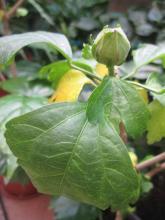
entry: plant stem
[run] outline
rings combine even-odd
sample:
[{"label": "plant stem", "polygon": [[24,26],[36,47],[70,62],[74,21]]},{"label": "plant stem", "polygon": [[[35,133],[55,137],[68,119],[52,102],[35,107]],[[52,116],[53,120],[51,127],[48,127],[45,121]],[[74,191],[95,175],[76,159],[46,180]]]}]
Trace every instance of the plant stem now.
[{"label": "plant stem", "polygon": [[122,121],[119,126],[120,130],[120,136],[125,144],[129,141],[128,140],[127,137],[128,139],[127,135],[124,124]]},{"label": "plant stem", "polygon": [[14,16],[17,10],[24,2],[24,0],[17,0],[17,1],[6,14],[6,16],[8,19],[9,20]]},{"label": "plant stem", "polygon": [[6,79],[2,73],[0,71],[0,81],[5,81]]},{"label": "plant stem", "polygon": [[115,220],[123,220],[123,218],[120,211],[117,211],[116,214]]},{"label": "plant stem", "polygon": [[1,194],[0,197],[0,205],[3,213],[4,219],[5,220],[9,220],[8,215],[4,204]]},{"label": "plant stem", "polygon": [[150,159],[140,163],[136,165],[136,169],[139,171],[141,171],[151,166],[156,164],[157,163],[162,162],[160,161],[165,161],[165,152],[162,153]]},{"label": "plant stem", "polygon": [[[4,13],[3,20],[3,34],[4,36],[9,35],[11,34],[10,25],[10,20],[15,14],[17,10],[24,2],[24,0],[17,0],[15,4],[13,5],[9,11],[7,11],[6,3],[5,0],[1,0],[0,3],[1,3],[0,5]],[[14,62],[11,66],[11,72],[14,78],[15,76],[16,78],[17,73],[16,66]]]},{"label": "plant stem", "polygon": [[135,85],[143,88],[151,91],[152,92],[159,94],[161,94],[165,93],[165,89],[164,88],[160,90],[157,90],[149,87],[140,83],[132,81],[126,81],[128,82]]},{"label": "plant stem", "polygon": [[95,75],[92,73],[86,70],[76,66],[77,65],[75,65],[71,63],[70,65],[71,67],[84,73],[88,76],[92,78],[96,79],[100,81],[102,81],[102,80],[99,76]]},{"label": "plant stem", "polygon": [[159,164],[161,165],[153,169],[145,175],[149,176],[151,179],[153,177],[160,172],[164,171],[165,169],[165,162],[161,164]]},{"label": "plant stem", "polygon": [[115,76],[114,66],[110,65],[109,67],[108,65],[108,71],[110,76]]},{"label": "plant stem", "polygon": [[134,69],[130,74],[129,74],[123,77],[122,78],[122,79],[126,79],[131,77],[136,74],[139,68]]}]

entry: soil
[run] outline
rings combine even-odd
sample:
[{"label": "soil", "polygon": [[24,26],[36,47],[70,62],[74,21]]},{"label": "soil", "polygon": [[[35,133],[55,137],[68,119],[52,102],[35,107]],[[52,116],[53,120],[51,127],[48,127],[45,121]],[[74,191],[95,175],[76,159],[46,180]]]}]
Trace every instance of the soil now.
[{"label": "soil", "polygon": [[140,218],[142,220],[165,220],[165,172],[161,172],[161,173],[153,178],[153,181],[154,187],[149,194],[149,195],[141,199],[137,204],[137,214]]},{"label": "soil", "polygon": [[[138,201],[136,205],[136,213],[134,213],[128,216],[125,220],[165,220],[165,172],[162,172],[160,173],[154,177],[152,181],[154,186],[152,190],[145,196]],[[107,209],[107,210],[103,212],[103,220],[115,220],[115,214],[110,211],[110,209]]]}]

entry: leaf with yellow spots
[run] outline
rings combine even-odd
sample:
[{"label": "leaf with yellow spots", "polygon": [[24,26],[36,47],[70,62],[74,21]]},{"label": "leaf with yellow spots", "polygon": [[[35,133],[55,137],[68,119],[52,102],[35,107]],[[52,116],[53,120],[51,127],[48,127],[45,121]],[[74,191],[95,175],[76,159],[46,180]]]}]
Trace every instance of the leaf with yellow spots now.
[{"label": "leaf with yellow spots", "polygon": [[77,100],[82,89],[85,84],[93,84],[91,80],[87,77],[80,71],[72,69],[71,69],[62,77],[58,85],[56,90],[52,96],[49,101],[52,102],[56,102],[71,101],[75,101]]}]

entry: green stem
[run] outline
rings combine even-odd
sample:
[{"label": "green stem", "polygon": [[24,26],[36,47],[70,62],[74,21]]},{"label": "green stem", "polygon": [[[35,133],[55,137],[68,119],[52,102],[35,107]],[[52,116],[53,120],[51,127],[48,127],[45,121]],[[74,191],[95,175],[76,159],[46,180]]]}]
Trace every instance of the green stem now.
[{"label": "green stem", "polygon": [[126,79],[131,77],[135,75],[137,72],[139,68],[139,67],[135,69],[131,72],[131,73],[123,77],[122,78],[122,79]]},{"label": "green stem", "polygon": [[143,88],[151,91],[152,92],[159,94],[161,94],[165,93],[165,89],[157,90],[153,88],[151,88],[147,86],[137,82],[131,81],[127,81],[127,82],[135,85]]},{"label": "green stem", "polygon": [[71,63],[70,62],[70,66],[73,68],[82,72],[88,76],[92,78],[96,79],[100,81],[102,81],[102,80],[99,76],[95,75],[94,74],[90,72],[75,65]]},{"label": "green stem", "polygon": [[111,65],[109,66],[108,67],[108,71],[110,76],[115,76],[114,67],[115,66]]}]

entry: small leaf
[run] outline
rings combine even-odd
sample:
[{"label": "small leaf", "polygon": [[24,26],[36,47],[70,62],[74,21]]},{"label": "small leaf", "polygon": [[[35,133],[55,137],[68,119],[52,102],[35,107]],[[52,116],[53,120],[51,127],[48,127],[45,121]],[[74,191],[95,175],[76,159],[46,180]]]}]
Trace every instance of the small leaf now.
[{"label": "small leaf", "polygon": [[148,131],[147,136],[147,140],[148,144],[152,144],[159,141],[164,137],[165,137],[165,106],[161,105],[158,101],[154,100],[156,101],[151,102],[149,106],[149,109],[151,113],[151,118],[148,123],[148,127],[147,129]]},{"label": "small leaf", "polygon": [[89,121],[94,122],[101,120],[104,116],[104,114],[108,115],[111,121],[113,120],[118,125],[121,120],[124,123],[127,131],[130,136],[135,137],[140,135],[146,130],[149,113],[147,107],[135,88],[123,80],[118,79],[114,77],[106,77],[100,85],[95,89],[93,93],[89,99],[87,110],[87,114]]},{"label": "small leaf", "polygon": [[[165,75],[161,74],[163,75],[157,73],[153,73],[151,74],[150,74],[146,82],[146,85],[154,89],[162,91],[165,90]],[[152,96],[156,99],[163,105],[165,106],[165,92],[161,94],[156,94],[158,93],[151,92]]]},{"label": "small leaf", "polygon": [[51,33],[42,31],[38,31],[36,32],[32,32],[20,34],[17,34],[9,36],[1,37],[0,40],[0,66],[9,63],[10,61],[17,52],[21,49],[26,46],[31,45],[38,43],[43,43],[47,44],[48,48],[50,48],[54,51],[56,50],[60,52],[66,59],[70,59],[72,57],[72,53],[70,45],[67,39],[64,35],[55,33]]},{"label": "small leaf", "polygon": [[79,95],[82,89],[85,84],[92,84],[92,81],[83,74],[82,72],[73,69],[69,71],[61,78],[61,79],[53,95],[50,99],[50,102],[54,102],[71,101],[77,101]]},{"label": "small leaf", "polygon": [[71,69],[69,63],[65,60],[61,61],[58,61],[45,66],[41,68],[40,73],[41,76],[47,76],[48,80],[52,81],[53,83],[54,88],[56,88],[62,76]]},{"label": "small leaf", "polygon": [[142,173],[140,177],[141,177],[141,194],[143,197],[145,193],[146,194],[150,192],[150,191],[153,187],[153,185],[151,181],[148,177],[143,175]]},{"label": "small leaf", "polygon": [[24,168],[34,184],[40,192],[52,195],[64,195],[79,201],[93,205],[102,209],[106,209],[110,206],[114,209],[119,209],[126,206],[131,202],[135,202],[137,198],[139,190],[139,180],[130,160],[126,147],[111,123],[105,117],[97,126],[88,122],[86,115],[86,104],[81,103],[56,103],[19,117],[14,119],[7,123],[7,127],[6,138],[11,150],[18,159],[19,164]]},{"label": "small leaf", "polygon": [[93,59],[92,50],[92,46],[89,44],[83,44],[82,55],[83,58],[86,59]]}]

